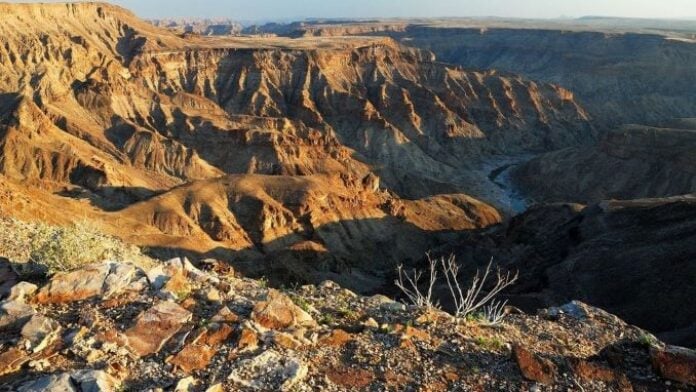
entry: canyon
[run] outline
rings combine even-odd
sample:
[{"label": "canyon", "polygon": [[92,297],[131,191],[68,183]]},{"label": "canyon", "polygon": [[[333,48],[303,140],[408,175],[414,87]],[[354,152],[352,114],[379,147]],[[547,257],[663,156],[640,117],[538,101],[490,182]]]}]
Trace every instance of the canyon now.
[{"label": "canyon", "polygon": [[[696,122],[696,28],[689,22],[589,18],[576,20],[396,19],[368,21],[320,21],[244,26],[230,20],[142,20],[128,10],[105,3],[0,4],[0,223],[33,222],[67,228],[85,226],[163,262],[158,266],[133,266],[120,259],[30,280],[43,289],[24,306],[0,285],[1,306],[32,307],[31,317],[55,317],[49,293],[66,278],[130,272],[121,297],[93,304],[94,316],[119,326],[115,336],[94,335],[108,344],[137,336],[143,319],[165,314],[179,315],[190,328],[182,340],[191,350],[220,345],[189,341],[194,319],[204,341],[211,338],[212,305],[202,305],[212,286],[234,311],[236,321],[216,321],[223,326],[244,319],[246,329],[307,360],[297,348],[340,328],[348,329],[365,346],[396,336],[390,328],[412,328],[405,316],[446,318],[423,327],[443,339],[476,339],[449,316],[412,314],[412,309],[375,294],[402,295],[394,284],[399,266],[426,270],[428,257],[455,255],[464,276],[473,277],[491,261],[508,271],[519,271],[519,280],[502,296],[515,325],[500,335],[508,343],[533,330],[526,344],[550,358],[558,384],[571,388],[579,381],[589,390],[623,390],[628,380],[639,390],[659,390],[665,378],[693,388],[693,380],[667,377],[653,356],[670,354],[666,345],[635,346],[641,338],[696,348],[695,264]],[[259,306],[287,302],[268,286],[280,289],[322,323],[305,326],[299,336],[289,337],[257,327],[268,319],[253,320]],[[525,375],[524,348],[486,343],[474,362],[495,375],[489,388],[518,388],[535,379],[506,379],[490,364],[513,357]],[[354,387],[345,380],[363,377],[382,386],[396,384],[387,375],[330,371],[319,361],[309,371],[311,382],[322,384],[324,375],[347,391]],[[31,252],[19,257],[1,238],[0,277],[23,278],[16,270],[33,263]],[[575,361],[588,354],[568,341],[576,334],[608,369],[583,379]],[[146,341],[132,349],[141,357],[163,351],[184,361],[182,347],[153,347]],[[612,349],[643,364],[641,373],[615,363]],[[57,322],[66,327],[79,307],[59,295],[54,304],[71,303]],[[452,310],[447,285],[440,281],[434,291],[444,310]],[[360,303],[359,317],[337,308],[344,295]],[[425,356],[454,367],[432,340]],[[566,346],[546,345],[542,328],[551,328]],[[52,382],[84,383],[83,374],[65,372]],[[109,311],[110,305],[140,319],[132,326]],[[475,375],[443,381],[446,387],[470,386]],[[154,370],[173,383],[174,375],[159,357]],[[177,287],[161,288],[153,274],[164,274]],[[234,361],[242,347],[222,346]],[[410,338],[401,337],[399,349],[413,350]],[[0,381],[6,353],[0,340]],[[148,376],[144,366],[128,382]],[[564,304],[584,316],[559,311]],[[341,323],[322,317],[337,312]],[[84,366],[80,359],[65,369]]]}]

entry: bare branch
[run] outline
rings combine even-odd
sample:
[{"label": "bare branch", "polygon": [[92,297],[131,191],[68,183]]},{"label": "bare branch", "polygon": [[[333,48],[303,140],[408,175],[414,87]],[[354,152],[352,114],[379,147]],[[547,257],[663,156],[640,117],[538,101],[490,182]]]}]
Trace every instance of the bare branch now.
[{"label": "bare branch", "polygon": [[427,288],[425,294],[421,291],[420,282],[423,272],[414,269],[410,274],[404,271],[402,265],[397,266],[398,278],[394,283],[404,294],[411,304],[419,308],[428,309],[432,309],[437,307],[433,302],[432,298],[434,286],[438,278],[437,267],[437,260],[431,260],[429,254],[428,257],[430,262],[429,271],[429,275],[427,283]]}]

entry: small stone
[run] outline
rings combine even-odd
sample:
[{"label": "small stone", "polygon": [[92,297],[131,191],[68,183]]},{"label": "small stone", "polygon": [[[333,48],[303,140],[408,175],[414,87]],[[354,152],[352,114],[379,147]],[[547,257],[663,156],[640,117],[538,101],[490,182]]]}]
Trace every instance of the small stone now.
[{"label": "small stone", "polygon": [[325,280],[319,284],[318,288],[322,290],[339,290],[342,288],[338,284],[330,280]]},{"label": "small stone", "polygon": [[174,392],[194,392],[197,383],[194,377],[186,377],[188,378],[181,379],[177,384],[174,390]]},{"label": "small stone", "polygon": [[223,306],[216,314],[212,319],[211,317],[211,322],[220,323],[235,323],[239,321],[239,316],[230,310],[227,306]]},{"label": "small stone", "polygon": [[271,331],[271,339],[276,346],[287,349],[292,350],[297,350],[304,346],[304,342],[296,338],[292,335],[288,333],[276,331]]},{"label": "small stone", "polygon": [[327,377],[331,382],[335,384],[351,390],[364,390],[375,380],[375,374],[368,370],[343,366],[340,367],[334,368],[327,370]]},{"label": "small stone", "polygon": [[194,371],[206,368],[210,363],[216,351],[210,346],[198,344],[189,344],[170,360],[168,362],[180,369],[186,374],[190,374]]},{"label": "small stone", "polygon": [[258,346],[259,339],[258,335],[254,330],[247,327],[243,327],[241,331],[237,346],[241,351],[251,351],[255,350]]},{"label": "small stone", "polygon": [[171,359],[168,362],[189,374],[196,370],[207,368],[220,345],[229,338],[233,331],[232,327],[226,324],[218,324],[203,331],[192,343],[187,345],[177,354]]},{"label": "small stone", "polygon": [[7,329],[20,329],[30,317],[36,313],[35,309],[30,305],[22,301],[3,301],[0,305],[0,329],[6,330]]},{"label": "small stone", "polygon": [[224,392],[224,390],[222,384],[218,383],[209,387],[205,392]]},{"label": "small stone", "polygon": [[599,381],[611,384],[618,384],[620,391],[632,391],[632,388],[627,377],[602,364],[581,359],[571,360],[573,372],[579,379],[586,381]]},{"label": "small stone", "polygon": [[167,261],[154,267],[147,272],[147,277],[153,289],[158,290],[162,289],[169,280],[174,276],[178,274],[183,274],[184,269],[182,260],[180,258],[176,258]]},{"label": "small stone", "polygon": [[332,330],[331,333],[323,337],[319,340],[319,344],[324,346],[337,347],[342,347],[355,338],[352,335],[341,329]]},{"label": "small stone", "polygon": [[202,289],[199,293],[199,297],[210,303],[221,303],[222,301],[222,297],[220,291],[213,287],[208,287],[204,289]]},{"label": "small stone", "polygon": [[366,328],[375,330],[378,329],[379,329],[380,326],[378,322],[373,318],[369,318],[366,320],[361,324]]}]

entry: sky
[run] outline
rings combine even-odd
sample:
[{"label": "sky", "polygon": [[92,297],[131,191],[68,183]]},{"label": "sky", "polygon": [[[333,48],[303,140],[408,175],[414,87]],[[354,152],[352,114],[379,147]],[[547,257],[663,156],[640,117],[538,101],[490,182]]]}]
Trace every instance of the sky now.
[{"label": "sky", "polygon": [[239,20],[299,19],[307,17],[328,18],[417,17],[469,16],[488,16],[534,18],[547,18],[591,16],[611,16],[657,18],[696,18],[696,0],[112,0],[111,2],[130,9],[140,16],[146,18],[173,17],[226,17]]}]

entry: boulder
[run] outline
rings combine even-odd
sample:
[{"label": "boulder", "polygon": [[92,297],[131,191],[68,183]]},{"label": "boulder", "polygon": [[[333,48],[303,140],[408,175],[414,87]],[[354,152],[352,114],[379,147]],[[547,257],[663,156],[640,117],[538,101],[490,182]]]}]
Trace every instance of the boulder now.
[{"label": "boulder", "polygon": [[114,296],[128,290],[142,290],[144,285],[144,273],[139,268],[129,264],[110,262],[104,262],[91,265],[77,271],[56,274],[47,285],[40,290],[36,297],[38,302],[44,304],[51,304],[66,303],[85,300],[98,297],[104,299]]},{"label": "boulder", "polygon": [[125,333],[130,349],[137,355],[141,357],[159,352],[166,342],[172,337],[181,329],[183,325],[191,320],[192,314],[175,303],[166,301],[162,301],[139,315],[134,326],[127,330]]},{"label": "boulder", "polygon": [[660,375],[667,379],[683,383],[692,386],[696,386],[696,351],[685,348],[673,346],[668,346],[664,348],[653,347],[650,353],[653,366]]}]

